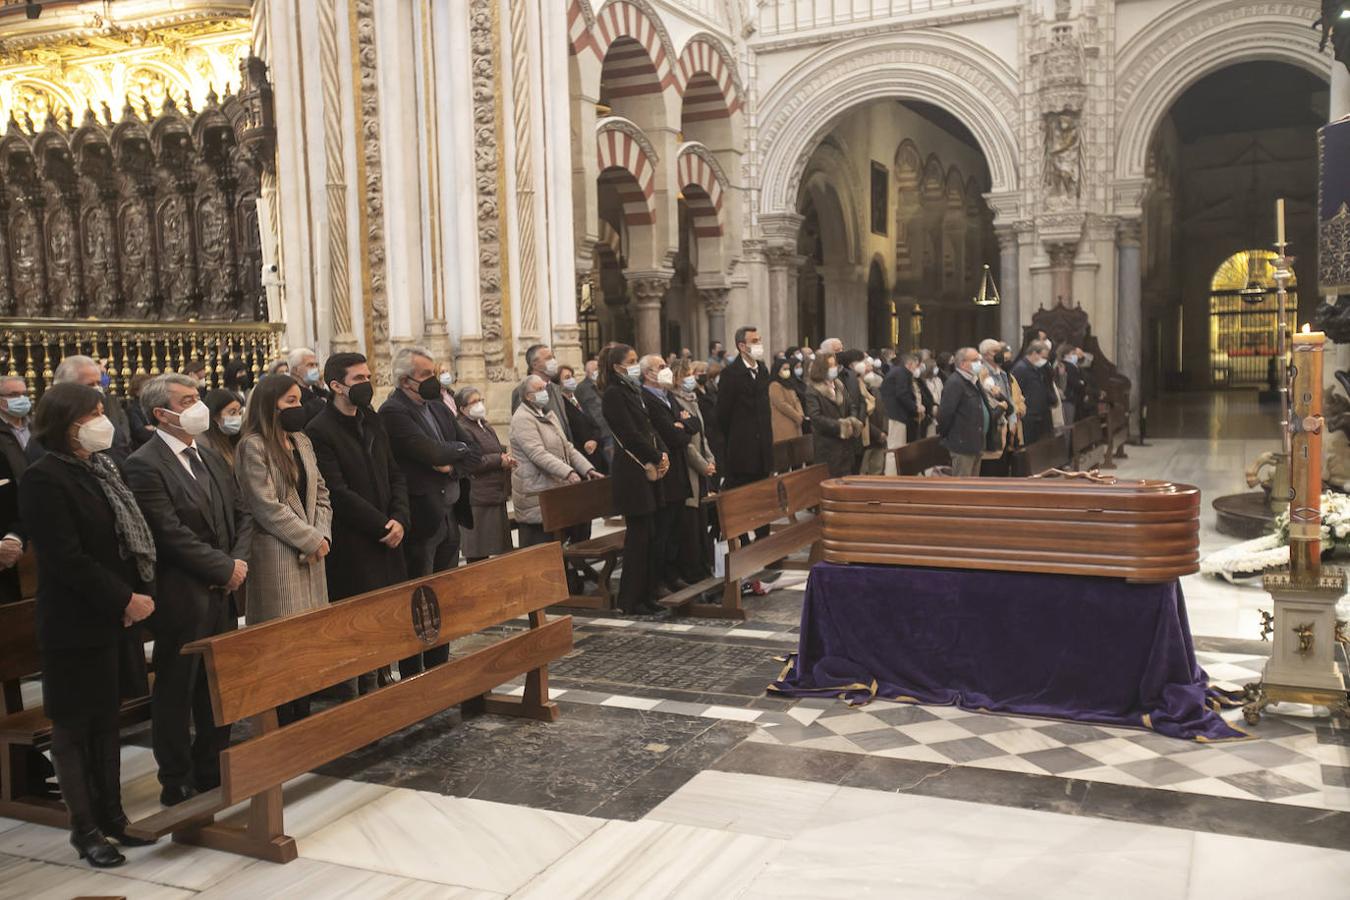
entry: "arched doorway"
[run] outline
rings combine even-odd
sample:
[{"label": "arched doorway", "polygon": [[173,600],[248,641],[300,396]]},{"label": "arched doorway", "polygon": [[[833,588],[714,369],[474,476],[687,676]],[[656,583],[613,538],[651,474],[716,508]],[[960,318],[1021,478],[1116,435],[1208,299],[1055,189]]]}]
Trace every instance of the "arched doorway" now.
[{"label": "arched doorway", "polygon": [[[1273,295],[1258,295],[1259,290],[1273,290],[1268,262],[1275,237],[1275,199],[1285,198],[1287,231],[1293,255],[1311,259],[1316,251],[1317,128],[1326,120],[1328,94],[1326,82],[1301,67],[1282,62],[1256,61],[1229,66],[1201,78],[1177,98],[1159,125],[1151,145],[1147,169],[1152,187],[1145,201],[1142,240],[1144,337],[1142,370],[1145,395],[1163,389],[1250,387],[1264,384],[1273,346]],[[1291,300],[1290,321],[1309,317]],[[1304,284],[1305,299],[1318,295],[1314,285]]]},{"label": "arched doorway", "polygon": [[867,347],[874,349],[878,347],[894,344],[895,305],[887,288],[886,279],[881,260],[874,258],[868,272],[867,291],[868,315],[869,321]]},{"label": "arched doorway", "polygon": [[[1269,250],[1249,249],[1232,255],[1221,263],[1211,280],[1209,334],[1211,384],[1216,387],[1245,387],[1260,386],[1269,382],[1278,344],[1278,302],[1274,272],[1275,253]],[[1298,304],[1295,278],[1290,279],[1287,302],[1292,322]]]}]

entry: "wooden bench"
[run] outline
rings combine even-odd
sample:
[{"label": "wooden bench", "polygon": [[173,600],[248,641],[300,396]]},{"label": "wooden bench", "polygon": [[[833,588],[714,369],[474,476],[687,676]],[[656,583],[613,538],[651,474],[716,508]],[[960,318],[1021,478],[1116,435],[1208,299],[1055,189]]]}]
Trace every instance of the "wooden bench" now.
[{"label": "wooden bench", "polygon": [[[745,616],[741,601],[741,583],[770,564],[783,560],[804,547],[811,547],[810,563],[820,559],[820,522],[816,516],[800,520],[796,514],[819,507],[822,483],[830,477],[826,465],[813,465],[715,494],[721,538],[727,545],[722,576],[705,579],[657,601],[683,615],[743,620]],[[756,530],[785,519],[787,523],[765,537],[751,541],[746,538]],[[721,602],[701,602],[703,595],[720,588]]]},{"label": "wooden bench", "polygon": [[[1083,471],[1088,455],[1103,445],[1104,433],[1102,419],[1095,414],[1075,422],[1068,430],[1071,468]],[[1093,468],[1090,464],[1086,468]]]},{"label": "wooden bench", "polygon": [[[543,491],[538,494],[543,529],[564,545],[564,561],[579,575],[595,578],[598,586],[595,593],[569,594],[564,604],[575,608],[608,610],[614,608],[612,574],[621,556],[625,540],[624,528],[580,542],[569,542],[567,533],[570,529],[619,514],[613,498],[613,484],[609,477],[564,485]],[[597,575],[591,565],[597,561],[603,565]]]},{"label": "wooden bench", "polygon": [[811,465],[814,459],[814,443],[811,435],[802,435],[797,437],[773,443],[773,472],[781,473],[805,467]]},{"label": "wooden bench", "polygon": [[941,445],[939,436],[930,436],[894,449],[895,463],[898,476],[918,476],[935,467],[948,467],[952,464],[949,451]]},{"label": "wooden bench", "polygon": [[1128,412],[1124,407],[1113,405],[1107,407],[1104,419],[1106,454],[1101,466],[1104,471],[1117,468],[1114,459],[1127,459],[1125,448],[1129,435],[1129,419]]},{"label": "wooden bench", "polygon": [[1026,477],[1055,469],[1063,468],[1069,464],[1069,434],[1065,433],[1049,435],[1029,445],[1015,449],[1012,453],[1012,475],[1019,477]]},{"label": "wooden bench", "polygon": [[[282,786],[285,782],[460,703],[467,713],[490,712],[553,721],[559,712],[548,696],[547,664],[572,650],[572,618],[547,619],[542,610],[565,599],[567,588],[560,546],[549,543],[350,598],[321,608],[202,640],[183,649],[201,655],[216,721],[223,724],[252,718],[251,736],[221,753],[221,787],[133,823],[130,832],[145,838],[173,834],[176,841],[286,863],[298,855],[294,839],[284,833]],[[275,708],[405,657],[528,614],[531,626],[487,647],[281,727]],[[246,800],[251,804],[243,826],[212,822],[216,814]],[[524,673],[527,677],[523,697],[500,696],[490,690]]]},{"label": "wooden bench", "polygon": [[[22,679],[38,674],[41,669],[36,630],[36,601],[30,599],[11,604],[0,604],[0,687],[3,695],[0,699],[0,816],[63,828],[68,826],[68,814],[64,804],[55,798],[28,795],[29,763],[32,751],[45,749],[51,742],[51,723],[40,704],[25,709],[22,698],[21,685]],[[146,721],[150,715],[150,698],[146,696],[125,701],[121,706],[120,719],[122,727]]]}]

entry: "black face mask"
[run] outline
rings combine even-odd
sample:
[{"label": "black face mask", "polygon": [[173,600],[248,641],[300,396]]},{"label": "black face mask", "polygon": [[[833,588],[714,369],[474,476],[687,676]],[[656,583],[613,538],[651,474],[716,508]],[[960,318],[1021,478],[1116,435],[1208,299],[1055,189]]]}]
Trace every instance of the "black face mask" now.
[{"label": "black face mask", "polygon": [[303,407],[298,406],[283,409],[278,412],[277,421],[281,428],[288,432],[298,432],[303,430],[307,424],[308,418]]},{"label": "black face mask", "polygon": [[441,395],[441,388],[438,378],[432,377],[418,383],[417,392],[422,399],[430,401],[439,399]]},{"label": "black face mask", "polygon": [[348,399],[356,406],[360,408],[368,408],[371,404],[373,400],[373,384],[370,382],[364,382],[349,387],[348,392]]}]

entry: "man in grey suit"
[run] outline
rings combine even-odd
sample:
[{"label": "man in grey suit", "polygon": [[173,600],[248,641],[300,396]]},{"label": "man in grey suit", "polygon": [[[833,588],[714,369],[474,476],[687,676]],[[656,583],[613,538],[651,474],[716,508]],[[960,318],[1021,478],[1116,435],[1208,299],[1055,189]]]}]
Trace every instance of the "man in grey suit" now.
[{"label": "man in grey suit", "polygon": [[[234,629],[238,615],[231,596],[245,582],[253,525],[225,459],[195,439],[209,427],[211,413],[200,399],[195,379],[172,372],[150,380],[139,395],[148,420],[156,426],[155,436],[127,458],[124,475],[154,534],[157,552],[156,573],[158,604],[147,624],[155,638],[153,657],[155,676],[152,697],[152,744],[159,771],[162,805],[171,806],[220,784],[219,753],[228,745],[229,727],[218,728],[214,723],[205,676],[195,655],[182,656],[180,649],[192,641]],[[195,726],[195,739],[189,740],[189,725]]]},{"label": "man in grey suit", "polygon": [[[566,412],[566,398],[556,380],[559,364],[550,347],[541,343],[528,347],[525,353],[525,363],[529,374],[538,375],[545,380],[550,399],[547,410],[553,412],[558,419],[569,442],[573,439]],[[511,403],[512,415],[516,410],[524,398],[519,384],[512,392]]]},{"label": "man in grey suit", "polygon": [[585,411],[596,422],[600,429],[602,450],[607,461],[612,462],[613,450],[613,436],[604,417],[600,392],[597,385],[598,363],[597,359],[589,359],[585,365],[585,376],[578,385],[575,391],[575,396]]}]

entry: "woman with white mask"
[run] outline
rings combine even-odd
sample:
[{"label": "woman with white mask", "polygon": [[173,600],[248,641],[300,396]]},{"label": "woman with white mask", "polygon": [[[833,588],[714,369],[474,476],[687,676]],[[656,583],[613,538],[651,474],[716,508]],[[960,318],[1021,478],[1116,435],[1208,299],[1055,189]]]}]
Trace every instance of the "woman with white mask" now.
[{"label": "woman with white mask", "polygon": [[481,391],[472,385],[459,389],[455,399],[463,429],[477,445],[481,455],[481,464],[465,471],[470,480],[470,504],[472,511],[473,528],[460,526],[461,549],[467,562],[474,562],[513,550],[507,506],[512,471],[518,463],[502,442],[488,419],[488,411]]},{"label": "woman with white mask", "polygon": [[243,408],[234,392],[227,389],[219,388],[209,391],[203,401],[209,412],[209,428],[199,436],[199,440],[222,455],[229,466],[233,470],[235,453],[243,423]]}]

